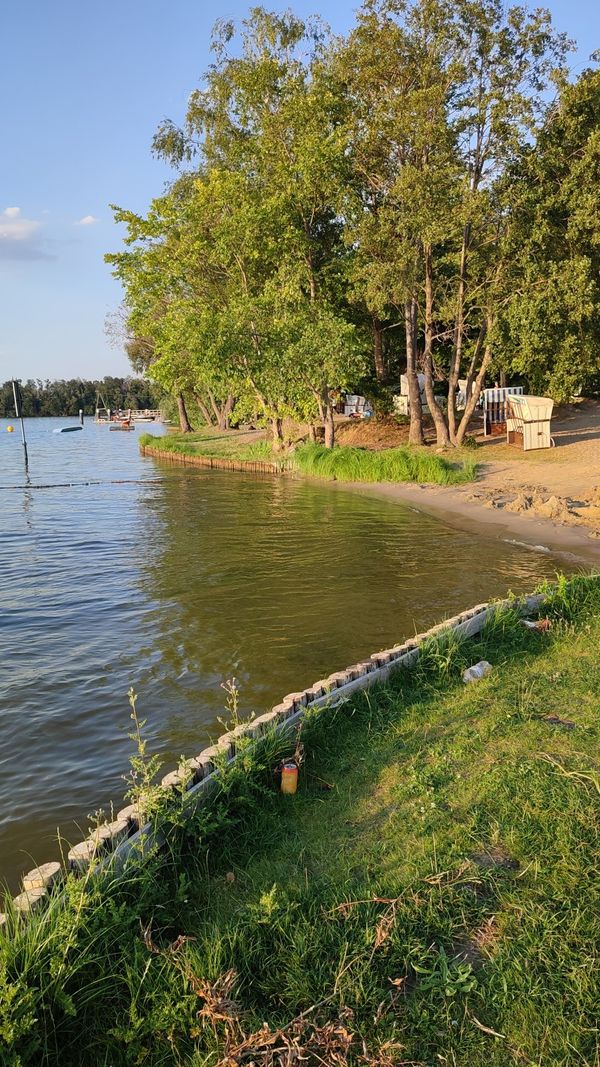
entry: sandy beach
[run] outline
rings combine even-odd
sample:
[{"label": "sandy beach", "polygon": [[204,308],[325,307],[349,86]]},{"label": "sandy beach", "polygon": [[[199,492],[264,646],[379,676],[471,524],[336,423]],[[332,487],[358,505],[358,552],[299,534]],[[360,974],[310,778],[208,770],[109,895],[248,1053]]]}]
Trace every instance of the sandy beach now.
[{"label": "sandy beach", "polygon": [[[354,489],[382,494],[440,516],[451,525],[478,527],[482,533],[525,544],[536,550],[559,552],[587,564],[600,563],[600,401],[585,399],[556,409],[552,421],[553,448],[540,451],[523,452],[519,447],[507,445],[504,437],[484,437],[480,417],[470,427],[478,447],[472,453],[478,464],[477,482],[458,487],[403,484],[352,485]],[[406,429],[360,424],[344,426],[338,434],[339,443],[379,448],[403,444],[407,435]]]}]

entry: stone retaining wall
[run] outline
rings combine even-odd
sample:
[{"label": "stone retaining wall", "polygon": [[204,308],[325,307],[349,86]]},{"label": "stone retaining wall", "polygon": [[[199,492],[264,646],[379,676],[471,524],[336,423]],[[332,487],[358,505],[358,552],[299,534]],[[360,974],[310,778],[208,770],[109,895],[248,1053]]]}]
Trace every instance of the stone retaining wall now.
[{"label": "stone retaining wall", "polygon": [[[375,653],[367,659],[317,682],[304,691],[290,694],[269,711],[223,735],[213,744],[185,762],[181,768],[164,775],[161,784],[165,791],[176,791],[181,794],[184,814],[191,813],[205,800],[224,757],[226,764],[235,760],[239,738],[258,740],[269,731],[284,732],[297,724],[308,709],[335,707],[354,693],[386,680],[394,670],[411,668],[418,659],[421,647],[427,640],[452,632],[462,640],[477,636],[493,613],[516,603],[506,600],[493,604],[480,604],[392,648]],[[147,851],[164,843],[160,828],[153,827],[132,804],[118,812],[116,820],[99,827],[84,841],[71,848],[67,857],[68,870],[79,874],[112,864],[117,872],[140,856],[140,847]],[[34,869],[23,877],[23,890],[13,901],[15,908],[23,915],[41,908],[51,889],[59,883],[64,873],[59,863],[50,863]],[[516,602],[522,615],[540,609],[544,595],[531,595]]]}]

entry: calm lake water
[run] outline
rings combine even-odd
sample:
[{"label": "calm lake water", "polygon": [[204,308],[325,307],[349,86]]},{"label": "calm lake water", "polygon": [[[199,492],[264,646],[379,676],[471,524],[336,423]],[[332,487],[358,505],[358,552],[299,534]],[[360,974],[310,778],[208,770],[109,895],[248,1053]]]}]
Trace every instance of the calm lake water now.
[{"label": "calm lake water", "polygon": [[244,709],[260,712],[285,695],[476,602],[513,590],[527,590],[560,567],[554,558],[455,529],[398,503],[318,483],[188,469],[139,457],[139,433],[112,433],[88,420],[82,433],[56,435],[51,430],[77,420],[26,420],[31,485],[26,484],[18,423],[12,435],[0,419],[0,874],[14,888],[22,871],[57,856],[56,827],[70,843],[81,839],[87,813],[121,803],[130,750],[127,688],[135,686],[151,744],[171,767],[181,754],[194,755],[216,733],[225,698],[221,682],[236,677]]}]

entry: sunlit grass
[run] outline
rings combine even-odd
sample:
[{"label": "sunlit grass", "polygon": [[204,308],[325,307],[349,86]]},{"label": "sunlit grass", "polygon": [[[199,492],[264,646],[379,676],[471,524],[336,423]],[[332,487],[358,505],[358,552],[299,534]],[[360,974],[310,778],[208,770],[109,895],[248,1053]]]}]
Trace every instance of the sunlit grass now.
[{"label": "sunlit grass", "polygon": [[443,485],[456,485],[471,481],[476,477],[476,462],[470,457],[454,461],[425,449],[402,447],[376,451],[344,446],[328,449],[318,444],[305,444],[288,453],[274,453],[269,441],[263,439],[246,444],[233,436],[212,431],[185,435],[170,435],[158,438],[146,434],[140,438],[140,445],[154,447],[162,451],[184,455],[203,455],[245,461],[259,461],[273,463],[306,475],[344,482],[412,482]]},{"label": "sunlit grass", "polygon": [[353,447],[337,447],[330,450],[319,444],[307,444],[297,449],[293,456],[295,467],[304,474],[346,482],[418,482],[445,485],[460,484],[471,480],[475,477],[476,463],[469,458],[456,464],[441,456],[423,449],[414,449],[403,447],[374,451]]},{"label": "sunlit grass", "polygon": [[[600,686],[600,578],[562,580],[547,610],[554,623],[548,633],[527,631],[513,611],[502,611],[477,641],[431,642],[416,670],[396,674],[390,682],[308,719],[303,730],[305,753],[298,795],[284,798],[274,787],[269,770],[274,751],[243,773],[214,806],[213,824],[173,838],[172,853],[131,874],[125,882],[69,883],[67,898],[9,939],[0,935],[0,1063],[76,1067],[93,1064],[202,1065],[213,1067],[225,1057],[226,1033],[247,1035],[267,1024],[272,1033],[317,1004],[310,1023],[342,1027],[353,1036],[344,1063],[378,1063],[379,1049],[399,1045],[392,1062],[467,1064],[471,1067],[596,1064],[598,983],[594,958],[600,932],[598,852],[598,701]],[[234,1019],[215,1018],[207,1008],[206,992],[233,968]],[[481,683],[463,685],[462,668],[485,657],[495,668]]]}]

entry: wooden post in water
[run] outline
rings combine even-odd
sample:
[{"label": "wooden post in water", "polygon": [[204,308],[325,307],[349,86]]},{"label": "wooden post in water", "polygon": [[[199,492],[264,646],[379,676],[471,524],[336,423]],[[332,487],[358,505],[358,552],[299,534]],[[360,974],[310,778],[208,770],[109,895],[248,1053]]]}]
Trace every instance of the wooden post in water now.
[{"label": "wooden post in water", "polygon": [[79,417],[80,425],[83,426],[84,424],[84,414],[83,409],[79,409]]},{"label": "wooden post in water", "polygon": [[24,452],[25,466],[26,473],[28,473],[28,456],[27,447],[22,410],[22,405],[20,402],[20,393],[17,381],[13,379],[12,383],[16,417],[20,420],[22,440]]}]

